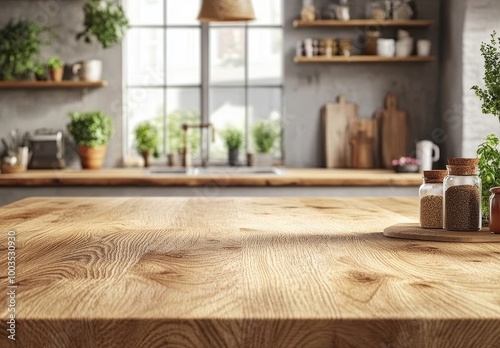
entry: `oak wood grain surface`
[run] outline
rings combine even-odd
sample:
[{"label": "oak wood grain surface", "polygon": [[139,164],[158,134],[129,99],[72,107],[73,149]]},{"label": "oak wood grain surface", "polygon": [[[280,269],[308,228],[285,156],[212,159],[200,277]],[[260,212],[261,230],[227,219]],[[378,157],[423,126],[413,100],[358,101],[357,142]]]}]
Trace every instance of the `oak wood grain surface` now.
[{"label": "oak wood grain surface", "polygon": [[253,175],[233,174],[184,175],[178,174],[152,175],[141,169],[110,169],[97,171],[73,170],[34,170],[19,174],[0,174],[0,187],[11,186],[186,186],[190,187],[212,185],[221,187],[238,186],[264,187],[266,186],[297,187],[314,186],[318,187],[345,186],[358,186],[362,187],[379,186],[385,187],[398,186],[406,187],[411,186],[418,186],[422,183],[421,174],[398,174],[388,170],[349,170],[337,169],[333,170],[323,169],[290,169],[284,168],[284,175],[275,175],[257,174]]},{"label": "oak wood grain surface", "polygon": [[[423,242],[387,238],[382,235],[384,228],[399,223],[416,222],[419,204],[415,198],[355,198],[278,198],[31,198],[0,208],[1,280],[6,285],[6,231],[15,229],[17,238],[17,347],[363,347],[498,347],[500,342],[500,245]],[[1,331],[5,333],[7,295],[0,297]],[[7,346],[7,338],[2,333],[0,346]]]}]

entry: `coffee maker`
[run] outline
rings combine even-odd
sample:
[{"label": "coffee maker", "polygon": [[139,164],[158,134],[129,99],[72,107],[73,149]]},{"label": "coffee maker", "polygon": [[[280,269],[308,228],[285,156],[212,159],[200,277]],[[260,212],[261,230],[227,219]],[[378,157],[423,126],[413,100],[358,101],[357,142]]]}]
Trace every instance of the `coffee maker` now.
[{"label": "coffee maker", "polygon": [[62,131],[58,131],[46,129],[39,129],[28,135],[28,142],[31,154],[31,157],[28,165],[28,169],[63,169],[66,165],[64,159],[64,146],[63,133]]}]

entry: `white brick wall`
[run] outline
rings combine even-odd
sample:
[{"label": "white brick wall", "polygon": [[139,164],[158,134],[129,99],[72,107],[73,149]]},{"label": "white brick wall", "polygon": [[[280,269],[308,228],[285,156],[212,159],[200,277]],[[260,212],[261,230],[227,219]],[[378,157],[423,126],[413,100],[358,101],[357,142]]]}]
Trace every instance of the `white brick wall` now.
[{"label": "white brick wall", "polygon": [[491,32],[495,30],[500,34],[500,0],[468,0],[466,9],[463,42],[463,135],[462,154],[464,157],[475,156],[476,150],[478,145],[483,142],[486,135],[492,133],[500,134],[500,123],[493,115],[483,115],[481,111],[481,103],[470,88],[476,84],[483,86],[484,63],[480,53],[481,41],[489,41]]}]

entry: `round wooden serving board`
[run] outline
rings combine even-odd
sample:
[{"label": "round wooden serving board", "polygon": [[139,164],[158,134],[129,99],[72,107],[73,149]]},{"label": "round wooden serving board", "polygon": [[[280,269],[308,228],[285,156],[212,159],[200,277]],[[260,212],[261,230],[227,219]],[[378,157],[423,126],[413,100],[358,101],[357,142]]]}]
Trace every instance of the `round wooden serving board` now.
[{"label": "round wooden serving board", "polygon": [[488,228],[484,228],[480,231],[476,232],[464,232],[448,231],[441,229],[425,229],[420,227],[419,224],[413,223],[406,223],[402,224],[397,224],[387,228],[384,230],[383,235],[387,237],[395,238],[430,241],[449,242],[472,243],[500,243],[500,234],[492,234]]}]

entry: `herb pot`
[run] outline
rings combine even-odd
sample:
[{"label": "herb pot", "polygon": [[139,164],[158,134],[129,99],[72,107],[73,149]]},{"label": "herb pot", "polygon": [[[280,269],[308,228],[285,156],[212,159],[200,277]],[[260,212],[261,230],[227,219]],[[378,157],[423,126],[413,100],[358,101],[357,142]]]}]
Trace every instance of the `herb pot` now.
[{"label": "herb pot", "polygon": [[239,164],[239,149],[230,149],[228,152],[228,161],[230,166],[238,166]]},{"label": "herb pot", "polygon": [[178,166],[178,160],[179,156],[178,155],[173,153],[169,153],[168,155],[167,153],[167,165],[170,167],[174,167]]},{"label": "herb pot", "polygon": [[273,157],[272,153],[259,153],[255,154],[255,166],[260,167],[272,167],[273,163]]},{"label": "herb pot", "polygon": [[63,78],[63,71],[64,71],[63,67],[59,68],[52,68],[50,69],[50,73],[51,79],[55,82],[61,82]]},{"label": "herb pot", "polygon": [[77,150],[80,157],[81,165],[83,169],[97,170],[101,169],[103,165],[106,152],[106,146],[100,146],[92,147],[82,146],[78,146]]},{"label": "herb pot", "polygon": [[141,154],[141,155],[144,160],[144,165],[146,168],[151,166],[153,161],[153,151],[143,151]]},{"label": "herb pot", "polygon": [[496,234],[500,234],[500,187],[495,187],[490,189],[491,194],[490,199],[490,217],[489,226],[491,232]]}]

